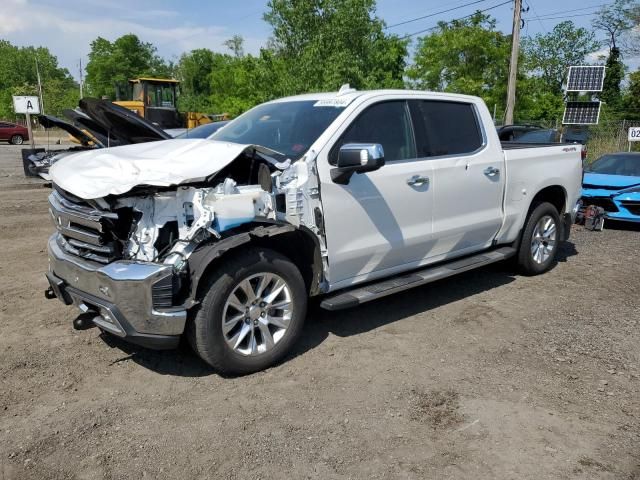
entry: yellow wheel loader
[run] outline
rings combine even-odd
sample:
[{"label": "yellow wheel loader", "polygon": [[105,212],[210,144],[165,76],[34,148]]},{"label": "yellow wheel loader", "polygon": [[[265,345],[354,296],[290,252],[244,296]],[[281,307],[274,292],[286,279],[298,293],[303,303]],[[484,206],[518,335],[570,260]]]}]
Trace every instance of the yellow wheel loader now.
[{"label": "yellow wheel loader", "polygon": [[179,81],[174,79],[169,79],[142,77],[129,80],[128,85],[118,85],[116,89],[117,98],[114,103],[130,110],[147,120],[163,129],[184,128],[190,129],[207,123],[229,119],[226,114],[214,115],[196,112],[190,112],[180,113],[177,108],[177,100]]}]

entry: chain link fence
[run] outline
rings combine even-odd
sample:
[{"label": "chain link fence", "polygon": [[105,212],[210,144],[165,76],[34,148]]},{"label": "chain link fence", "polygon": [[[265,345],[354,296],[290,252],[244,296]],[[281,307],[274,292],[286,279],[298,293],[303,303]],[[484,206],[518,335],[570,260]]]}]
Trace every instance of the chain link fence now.
[{"label": "chain link fence", "polygon": [[587,144],[588,150],[588,160],[593,161],[603,154],[624,151],[640,151],[640,145],[636,142],[628,142],[628,131],[630,127],[640,127],[640,121],[621,120],[623,121],[618,121],[602,122],[597,125],[589,127],[589,136]]}]

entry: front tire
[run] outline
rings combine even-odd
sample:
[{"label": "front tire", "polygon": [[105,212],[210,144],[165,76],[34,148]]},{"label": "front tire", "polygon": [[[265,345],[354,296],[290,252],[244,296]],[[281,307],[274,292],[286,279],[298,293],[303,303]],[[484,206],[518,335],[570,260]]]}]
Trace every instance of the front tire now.
[{"label": "front tire", "polygon": [[560,218],[557,209],[550,203],[544,202],[535,206],[528,216],[521,240],[517,258],[519,269],[524,275],[537,275],[547,271],[554,265],[560,239]]},{"label": "front tire", "polygon": [[287,258],[273,250],[260,248],[247,250],[230,258],[218,267],[216,273],[208,278],[201,301],[188,326],[187,334],[190,344],[199,356],[218,371],[227,374],[248,374],[268,368],[286,355],[301,333],[306,314],[307,294],[304,281],[297,267]]},{"label": "front tire", "polygon": [[20,135],[16,134],[18,135],[13,135],[10,140],[10,143],[14,145],[21,145],[24,143],[24,139],[22,135]]}]

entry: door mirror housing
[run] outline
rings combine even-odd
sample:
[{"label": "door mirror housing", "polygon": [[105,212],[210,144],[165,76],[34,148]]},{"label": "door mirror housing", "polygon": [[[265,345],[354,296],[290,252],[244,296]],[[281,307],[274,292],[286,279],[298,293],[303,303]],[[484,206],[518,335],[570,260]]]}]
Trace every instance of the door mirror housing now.
[{"label": "door mirror housing", "polygon": [[377,170],[385,164],[383,147],[379,144],[372,144],[350,143],[341,146],[338,153],[337,168],[331,169],[331,177],[334,182],[340,184],[348,184],[351,177],[354,173],[363,173]]}]

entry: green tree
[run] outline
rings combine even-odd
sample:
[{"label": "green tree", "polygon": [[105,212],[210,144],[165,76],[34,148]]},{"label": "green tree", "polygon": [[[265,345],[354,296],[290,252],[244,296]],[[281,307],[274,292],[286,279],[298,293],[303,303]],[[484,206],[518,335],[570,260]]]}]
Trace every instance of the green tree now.
[{"label": "green tree", "polygon": [[519,80],[517,87],[517,98],[515,115],[518,122],[534,122],[550,126],[554,124],[557,119],[561,118],[565,105],[563,96],[548,90],[545,82],[540,77],[534,76],[525,76]]},{"label": "green tree", "polygon": [[78,99],[78,86],[66,69],[59,67],[56,57],[51,54],[47,48],[30,46],[26,47],[18,47],[5,40],[0,40],[0,84],[0,118],[16,118],[13,110],[12,95],[38,95],[36,60],[39,70],[42,87],[45,112],[54,115],[60,115],[63,109],[76,106]]},{"label": "green tree", "polygon": [[220,55],[215,53],[208,49],[196,49],[182,55],[179,60],[176,67],[176,78],[181,81],[180,87],[179,106],[180,111],[208,111],[211,107],[210,101],[211,89],[211,78],[214,68],[216,57]]},{"label": "green tree", "polygon": [[224,42],[224,44],[232,53],[236,57],[240,57],[244,56],[244,40],[242,36],[238,35],[234,35],[229,39]]},{"label": "green tree", "polygon": [[631,30],[638,22],[640,15],[640,7],[635,0],[615,0],[612,4],[605,5],[598,10],[592,24],[595,29],[605,33],[606,37],[604,44],[608,45],[609,51],[606,63],[607,67],[603,90],[600,98],[606,102],[608,110],[616,111],[620,108],[622,100],[621,85],[625,72],[625,67],[621,58],[621,39],[632,40]]},{"label": "green tree", "polygon": [[633,0],[615,0],[613,3],[602,6],[596,13],[596,15],[592,22],[594,28],[603,32],[607,35],[605,42],[611,50],[620,46],[618,45],[620,38],[629,32],[631,28],[638,24],[638,20],[640,17],[640,7],[637,1]]},{"label": "green tree", "polygon": [[150,43],[142,42],[135,34],[127,34],[111,42],[101,37],[96,38],[91,44],[91,50],[89,54],[89,60],[86,67],[86,84],[91,95],[96,97],[105,96],[115,99],[116,84],[125,84],[129,79],[144,76],[159,76],[164,77],[171,76],[173,67],[157,55],[155,46]]},{"label": "green tree", "polygon": [[532,38],[526,38],[523,42],[523,50],[525,54],[525,68],[534,75],[538,76],[542,79],[544,87],[554,94],[562,95],[562,87],[568,71],[569,66],[584,64],[587,55],[597,50],[599,46],[595,39],[594,33],[584,28],[575,26],[572,21],[565,21],[556,25],[551,32],[544,34],[539,34]]},{"label": "green tree", "polygon": [[290,83],[291,79],[289,70],[290,66],[281,56],[267,49],[263,49],[258,56],[246,55],[240,58],[229,55],[216,54],[214,66],[211,76],[211,91],[210,102],[215,112],[220,113],[225,112],[235,116],[262,102],[295,93],[295,86]]},{"label": "green tree", "polygon": [[471,17],[450,22],[440,22],[433,32],[418,39],[412,66],[407,69],[407,76],[416,88],[469,94],[482,97],[490,107],[498,105],[504,108],[506,93],[506,82],[509,66],[510,38],[496,30],[496,20],[479,12]]},{"label": "green tree", "polygon": [[629,84],[623,98],[623,105],[625,112],[625,118],[635,120],[640,118],[640,69],[630,74],[629,79]]},{"label": "green tree", "polygon": [[[322,90],[337,90],[344,82],[358,88],[402,87],[408,40],[384,33],[384,23],[375,16],[375,0],[270,0],[264,19],[274,28],[270,46],[273,52],[287,67],[283,72],[288,80],[278,79],[279,83],[292,89],[287,93],[297,93]],[[276,58],[270,57],[271,62]]]},{"label": "green tree", "polygon": [[621,59],[620,49],[617,47],[611,47],[606,63],[606,73],[604,81],[603,90],[600,95],[600,99],[607,103],[611,109],[616,109],[619,107],[622,100],[621,91],[621,85],[625,72],[625,67]]}]

